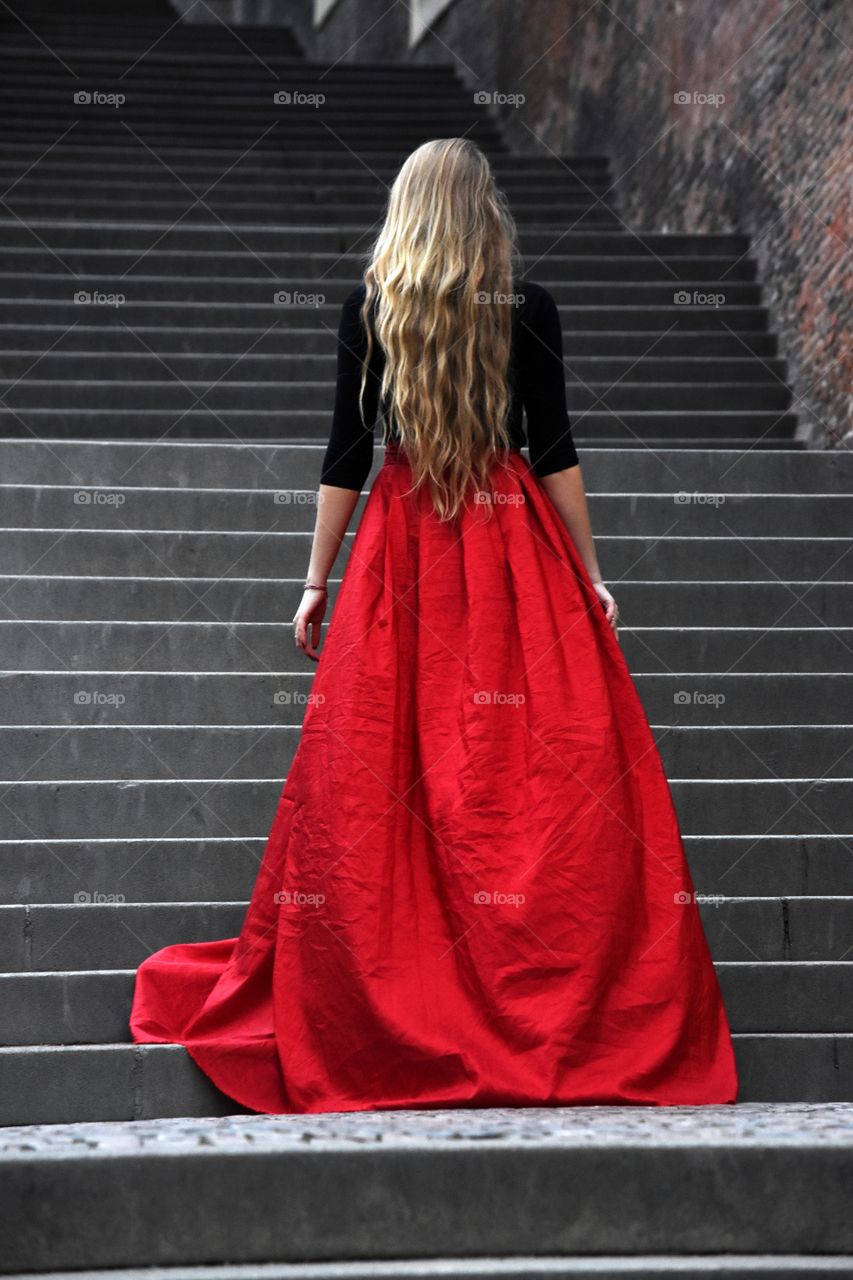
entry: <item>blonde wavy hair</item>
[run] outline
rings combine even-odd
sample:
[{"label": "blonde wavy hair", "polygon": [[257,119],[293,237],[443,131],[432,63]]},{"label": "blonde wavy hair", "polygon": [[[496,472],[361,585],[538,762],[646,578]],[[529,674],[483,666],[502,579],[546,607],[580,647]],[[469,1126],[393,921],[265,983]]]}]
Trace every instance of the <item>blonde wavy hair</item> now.
[{"label": "blonde wavy hair", "polygon": [[391,188],[384,223],[372,248],[364,275],[366,294],[362,315],[368,342],[362,375],[360,401],[362,406],[375,335],[386,356],[379,397],[385,442],[393,421],[413,473],[413,491],[427,484],[438,518],[451,521],[461,509],[470,486],[485,490],[493,466],[509,443],[507,424],[510,396],[507,382],[512,334],[512,289],[519,262],[516,228],[504,193],[497,188],[487,157],[469,139],[453,138],[427,141],[408,156]]}]

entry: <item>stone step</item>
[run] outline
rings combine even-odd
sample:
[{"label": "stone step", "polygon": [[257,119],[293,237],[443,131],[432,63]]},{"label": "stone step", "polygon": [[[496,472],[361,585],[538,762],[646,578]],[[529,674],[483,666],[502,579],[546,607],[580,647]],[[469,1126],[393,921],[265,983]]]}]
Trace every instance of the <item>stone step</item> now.
[{"label": "stone step", "polygon": [[[154,438],[143,440],[38,438],[0,438],[0,469],[5,483],[95,486],[167,486],[313,490],[317,486],[325,444],[320,442],[165,441]],[[585,484],[594,492],[726,494],[850,494],[853,483],[853,453],[844,450],[799,452],[786,447],[760,454],[753,450],[667,450],[659,454],[637,446],[623,451],[601,446],[584,449],[582,461]],[[382,444],[377,441],[371,478],[377,474],[383,455]]]},{"label": "stone step", "polygon": [[[192,576],[198,570],[223,577],[298,576],[308,562],[311,536],[308,532],[219,532],[51,527],[0,530],[0,550],[6,572],[25,574],[36,565],[42,574],[61,575],[73,573],[84,564],[90,573],[121,574],[132,564],[136,576],[162,575],[165,565],[175,576]],[[691,536],[644,537],[599,535],[596,540],[603,574],[612,584],[626,579],[749,579],[759,573],[766,579],[843,578],[850,568],[853,539],[762,536],[745,541],[737,537]],[[338,562],[342,571],[354,536],[351,531],[341,549]]]},{"label": "stone step", "polygon": [[[95,666],[106,673],[136,670],[184,672],[275,671],[293,645],[292,628],[288,623],[163,620],[140,622],[0,620],[0,670],[5,672],[37,670],[47,664],[70,671],[89,672]],[[631,670],[682,672],[686,681],[702,684],[706,677],[721,672],[853,672],[853,627],[829,628],[818,621],[811,627],[672,627],[624,626],[620,636],[625,656]]]},{"label": "stone step", "polygon": [[[50,347],[55,355],[58,348],[83,358],[100,358],[116,353],[152,360],[187,355],[204,358],[223,355],[230,367],[248,357],[247,352],[277,360],[329,359],[330,335],[322,326],[288,329],[286,344],[277,329],[259,334],[252,328],[195,326],[191,329],[172,326],[136,325],[132,331],[107,319],[106,323],[77,324],[71,329],[45,321],[19,325],[0,324],[0,345],[5,341],[9,350],[30,349],[24,372],[32,369],[37,358]],[[767,371],[777,349],[775,335],[753,331],[741,334],[680,330],[655,340],[654,354],[680,363],[685,358],[714,362],[722,374],[726,363],[741,360],[753,370]],[[626,331],[589,333],[578,329],[563,332],[564,355],[571,368],[577,360],[599,357],[628,361],[634,367],[648,355],[650,341],[647,333]],[[105,319],[98,310],[98,320]]]},{"label": "stone step", "polygon": [[[9,199],[9,208],[26,220],[52,217],[61,214],[74,216],[82,220],[105,218],[113,220],[146,218],[167,221],[177,220],[192,209],[196,220],[210,216],[221,226],[220,218],[228,222],[262,221],[266,222],[308,220],[316,217],[321,207],[316,200],[299,201],[288,193],[278,196],[272,193],[264,195],[244,190],[241,198],[216,189],[206,195],[175,184],[170,194],[139,198],[129,184],[124,193],[95,197],[91,191],[57,195],[55,185],[42,194],[22,184]],[[556,201],[517,197],[513,202],[513,211],[521,224],[562,222],[578,229],[621,226],[614,211],[606,203],[596,203],[595,194]],[[380,214],[382,205],[378,197],[359,201],[352,199],[346,203],[346,226],[362,219],[366,223]],[[420,140],[416,134],[412,140],[413,148]],[[351,138],[352,145],[358,145],[357,139]],[[155,137],[150,144],[158,145]]]},{"label": "stone step", "polygon": [[[12,408],[0,409],[0,430],[6,435],[89,437],[100,433],[113,438],[118,434],[142,440],[158,433],[161,438],[238,438],[245,441],[328,439],[330,410],[285,409],[248,411],[193,408],[168,410]],[[796,414],[782,411],[712,411],[686,410],[588,411],[575,415],[574,432],[577,443],[633,447],[640,438],[649,449],[693,447],[750,448],[790,446],[797,423]]]},{"label": "stone step", "polygon": [[[8,409],[27,415],[31,409],[58,414],[107,411],[122,413],[131,400],[140,414],[168,412],[174,416],[203,404],[213,415],[239,413],[247,422],[255,414],[275,415],[283,412],[285,423],[304,415],[318,418],[318,428],[328,430],[335,390],[327,381],[305,382],[254,382],[238,367],[232,371],[241,381],[182,383],[161,366],[161,380],[49,380],[31,375],[21,380],[4,396]],[[566,405],[580,435],[586,428],[588,417],[601,406],[613,414],[702,414],[704,422],[721,413],[744,419],[754,411],[782,417],[792,401],[791,390],[781,382],[764,381],[740,384],[711,383],[603,382],[585,385],[569,380]]]},{"label": "stone step", "polygon": [[[42,17],[28,18],[26,24],[9,23],[3,46],[5,50],[20,50],[22,54],[41,55],[40,61],[52,71],[44,44],[71,51],[79,48],[85,56],[96,57],[100,49],[106,57],[115,58],[117,45],[123,49],[138,45],[146,49],[152,46],[150,57],[155,58],[175,46],[193,51],[224,52],[247,55],[249,42],[256,41],[266,53],[275,50],[294,58],[300,56],[296,38],[288,29],[257,26],[240,27],[239,36],[221,25],[186,24],[176,21],[174,12],[159,22],[143,21],[129,22],[117,11],[118,23],[111,17],[108,25],[85,20],[72,22]],[[55,74],[61,74],[62,68],[60,64]]]},{"label": "stone step", "polygon": [[[0,973],[0,1043],[4,1046],[97,1044],[130,1042],[129,1015],[136,971],[132,968],[14,973]],[[845,1014],[853,998],[853,962],[724,962],[716,964],[732,1032],[846,1032],[849,1021]]]},{"label": "stone step", "polygon": [[[4,780],[4,837],[9,840],[79,838],[256,836],[270,830],[285,771],[272,759],[263,779],[123,779],[26,781]],[[849,825],[849,778],[804,776],[792,778],[768,778],[764,764],[756,762],[754,777],[730,779],[669,779],[683,830],[688,834],[727,835],[798,834],[843,832]],[[152,676],[172,691],[179,679],[197,687],[203,676]],[[245,702],[250,702],[249,675],[240,676],[239,693]],[[218,693],[225,693],[234,678],[215,676]],[[131,677],[114,676],[114,689],[130,689]],[[834,682],[830,676],[813,677],[828,694]],[[103,684],[94,697],[118,697],[126,695],[102,692]],[[58,682],[55,677],[40,681],[45,687]],[[773,677],[773,687],[784,685],[784,678]]]},{"label": "stone step", "polygon": [[[145,528],[162,530],[312,532],[316,515],[316,489],[284,487],[230,489],[136,486],[131,472],[128,486],[0,484],[3,523],[10,528],[90,526],[105,529]],[[598,536],[729,535],[734,537],[779,536],[843,537],[853,526],[853,493],[740,493],[680,491],[673,494],[630,492],[603,493],[587,489],[593,528]],[[353,520],[358,518],[365,500],[361,498]]]},{"label": "stone step", "polygon": [[[0,972],[75,970],[136,966],[149,953],[172,943],[213,940],[238,935],[245,914],[246,902],[160,903],[93,902],[76,900],[100,893],[107,898],[122,897],[121,890],[78,890],[72,903],[0,906],[3,934],[0,940]],[[853,951],[853,898],[843,896],[778,898],[772,897],[731,898],[697,894],[706,935],[715,960],[766,962],[801,961],[847,961]]]},{"label": "stone step", "polygon": [[[672,1255],[660,1254],[637,1257],[611,1255],[540,1258],[464,1258],[454,1259],[311,1263],[256,1263],[249,1266],[224,1264],[130,1269],[41,1273],[45,1280],[541,1280],[669,1280],[793,1280],[809,1280],[813,1277],[850,1276],[851,1256],[755,1254]],[[23,1272],[9,1280],[24,1280]]]},{"label": "stone step", "polygon": [[[244,1110],[217,1091],[180,1046],[122,1044],[102,1046],[36,1046],[0,1048],[0,1125],[58,1124],[71,1121],[152,1119],[162,1117],[224,1116]],[[739,1075],[739,1103],[768,1102],[802,1104],[850,1101],[853,1093],[853,1035],[845,1033],[736,1033],[733,1038]],[[702,1107],[700,1125],[710,1123],[709,1107]],[[595,1109],[597,1126],[603,1113],[600,1107]],[[525,1108],[526,1122],[532,1112]]]},{"label": "stone step", "polygon": [[[342,144],[361,154],[370,147],[381,127],[388,145],[403,155],[428,140],[433,132],[426,117],[423,123],[395,119],[386,127],[379,113],[373,123],[355,123],[352,127],[329,133],[319,121],[307,120],[288,130],[288,146],[292,154],[309,149],[335,156]],[[240,117],[231,123],[212,120],[189,121],[183,126],[164,113],[163,119],[139,122],[138,132],[145,145],[159,153],[177,138],[186,146],[233,146],[246,150],[257,142],[262,131],[274,129],[277,122],[276,108],[271,107],[263,125],[256,119],[244,121]],[[9,124],[15,126],[15,136],[37,148],[44,148],[55,143],[57,137],[72,126],[78,139],[96,147],[124,138],[127,134],[114,108],[109,107],[109,116],[81,115],[72,103],[66,112],[39,117],[31,123],[24,119]],[[485,152],[500,148],[499,133],[490,121],[466,116],[465,136],[479,144]],[[62,210],[61,201],[55,208]]]},{"label": "stone step", "polygon": [[[79,891],[90,895],[123,894],[128,902],[182,901],[187,902],[234,901],[249,897],[266,841],[266,835],[256,837],[121,839],[0,840],[0,899],[5,903],[69,904]],[[806,836],[685,836],[685,846],[697,893],[760,897],[769,891],[786,897],[840,895],[853,896],[853,860],[850,856],[850,835],[825,833]]]},{"label": "stone step", "polygon": [[[248,779],[263,776],[273,761],[282,775],[290,766],[296,746],[303,709],[300,703],[281,708],[289,713],[291,722],[274,725],[217,725],[183,726],[169,724],[0,726],[0,739],[5,757],[14,761],[20,777],[27,781],[121,779],[227,778]],[[847,777],[853,762],[853,725],[748,725],[686,726],[670,723],[653,727],[667,773],[682,778],[735,778],[741,776],[792,777],[807,769],[824,778]],[[672,707],[672,719],[678,719],[679,704]]]},{"label": "stone step", "polygon": [[[61,249],[62,262],[71,272],[96,278],[119,276],[132,267],[131,281],[140,268],[150,275],[170,275],[178,268],[182,275],[255,278],[269,282],[271,269],[283,280],[306,274],[313,280],[346,280],[351,288],[359,278],[364,258],[357,253],[294,253],[284,248],[274,251],[266,250],[261,261],[244,252],[213,253],[199,248],[189,257],[178,249],[152,248],[139,263],[138,249],[71,247]],[[522,260],[522,273],[548,287],[562,281],[597,281],[679,283],[754,282],[756,268],[753,260],[722,255],[674,254],[665,257],[610,255],[603,252],[591,254],[552,253],[543,264],[532,255]],[[31,247],[1,245],[0,262],[3,271],[27,275],[54,273],[58,265],[55,254],[37,245]],[[657,361],[658,347],[646,361]],[[246,180],[238,176],[235,180],[244,189]],[[334,351],[324,354],[325,360],[334,359]],[[146,181],[143,174],[135,181]]]},{"label": "stone step", "polygon": [[[0,238],[7,248],[19,246],[33,247],[33,230],[59,254],[66,247],[112,248],[143,253],[155,246],[160,249],[178,248],[187,253],[200,249],[210,253],[235,251],[237,245],[232,228],[196,219],[182,221],[178,227],[140,218],[129,224],[114,223],[102,217],[85,223],[61,218],[34,220],[24,228],[17,219],[0,218]],[[749,240],[735,235],[690,235],[675,233],[643,233],[641,238],[623,229],[616,231],[569,230],[565,226],[519,227],[520,248],[527,257],[546,255],[556,247],[564,254],[646,257],[692,254],[740,256],[749,252]],[[322,224],[314,217],[309,224],[299,226],[265,225],[236,225],[252,252],[345,252],[364,253],[369,224],[344,226],[339,216]],[[696,309],[683,306],[681,325]],[[555,247],[555,230],[559,239]]]},{"label": "stone step", "polygon": [[[472,99],[439,86],[414,97],[404,83],[390,80],[376,86],[366,82],[333,83],[330,77],[314,77],[287,85],[276,84],[264,70],[256,76],[244,76],[238,71],[224,83],[214,75],[203,79],[189,77],[177,88],[166,77],[133,79],[107,69],[99,69],[93,81],[83,66],[76,77],[60,83],[24,75],[5,77],[0,92],[0,106],[15,136],[27,135],[34,122],[67,120],[69,116],[82,125],[95,121],[111,126],[127,120],[135,130],[161,126],[173,119],[178,132],[190,130],[200,123],[254,125],[261,131],[272,120],[289,140],[301,132],[319,128],[370,127],[382,119],[391,123],[387,137],[393,138],[397,129],[430,126],[443,132],[470,125],[472,121],[494,127],[494,122]],[[21,100],[30,93],[32,113],[28,117]],[[10,70],[15,64],[0,58],[0,70]]]},{"label": "stone step", "polygon": [[[225,204],[246,197],[247,185],[257,203],[279,202],[290,216],[294,208],[302,205],[327,212],[344,203],[350,212],[357,207],[375,210],[387,196],[387,185],[367,173],[360,181],[354,176],[341,180],[308,173],[300,179],[287,170],[248,179],[239,166],[223,175],[187,178],[184,173],[171,175],[164,167],[158,176],[150,170],[118,172],[111,169],[108,176],[80,173],[77,166],[64,166],[57,162],[52,166],[46,163],[27,173],[18,166],[0,166],[0,180],[15,187],[9,198],[10,207],[16,207],[20,198],[53,197],[59,187],[69,199],[67,209],[81,200],[91,203],[94,186],[99,192],[98,216],[103,218],[114,200],[125,200],[136,187],[140,213],[147,213],[147,206],[193,195]],[[502,186],[515,212],[528,206],[547,206],[550,216],[565,216],[572,207],[583,209],[599,198],[607,205],[608,183],[604,177],[593,181],[563,173],[556,173],[532,179],[507,180]],[[41,251],[42,269],[52,270],[57,264]],[[708,270],[708,259],[698,256],[697,265],[700,270]],[[737,263],[735,259],[723,260],[722,270]],[[673,279],[673,275],[661,266],[661,278]],[[737,281],[737,273],[724,278]]]},{"label": "stone step", "polygon": [[[127,306],[158,300],[167,307],[197,302],[220,304],[233,301],[242,307],[275,305],[327,319],[333,306],[337,311],[354,286],[353,276],[318,280],[304,276],[304,270],[298,277],[277,281],[261,277],[156,275],[137,272],[130,278],[102,274],[69,279],[67,274],[0,273],[0,302],[6,305],[15,300],[66,304],[70,298],[94,304],[97,295],[127,295]],[[759,305],[761,298],[760,286],[751,282],[733,282],[711,288],[701,282],[676,282],[551,280],[548,285],[560,307],[672,307],[674,318],[708,308],[726,312]],[[695,302],[679,302],[680,296],[699,299]],[[701,299],[724,299],[719,302],[703,302]]]},{"label": "stone step", "polygon": [[[13,1223],[6,1260],[8,1270],[186,1265],[224,1258],[243,1265],[242,1280],[263,1275],[258,1262],[369,1261],[385,1260],[466,1258],[491,1257],[509,1260],[585,1256],[588,1277],[595,1261],[615,1254],[632,1257],[639,1277],[649,1255],[665,1254],[675,1267],[688,1255],[720,1256],[800,1253],[827,1257],[850,1253],[853,1229],[845,1206],[853,1156],[849,1106],[762,1106],[687,1108],[546,1108],[525,1110],[523,1133],[512,1110],[266,1117],[243,1115],[205,1121],[147,1119],[168,1076],[155,1065],[156,1048],[140,1055],[146,1065],[130,1077],[133,1049],[120,1046],[110,1102],[124,1115],[135,1104],[136,1123],[12,1127],[4,1133],[0,1178]],[[74,1076],[111,1050],[63,1049],[51,1052],[74,1065]],[[172,1073],[170,1083],[190,1082],[189,1067]],[[163,1049],[159,1059],[177,1058],[184,1050]],[[133,1230],[128,1229],[127,1204],[133,1204]],[[187,1211],[187,1188],[192,1187],[193,1212]]]},{"label": "stone step", "polygon": [[[171,296],[166,300],[136,298],[131,283],[115,291],[76,290],[72,281],[61,294],[43,298],[29,298],[6,294],[0,297],[0,322],[73,324],[82,318],[104,324],[126,324],[131,327],[158,319],[170,326],[191,325],[200,320],[209,325],[278,326],[283,332],[309,325],[327,326],[326,343],[333,343],[341,307],[330,303],[304,305],[276,304],[276,293],[288,294],[272,279],[267,295],[262,301],[195,301]],[[705,306],[679,307],[671,301],[675,294],[669,293],[669,302],[643,306],[640,301],[560,306],[564,334],[579,330],[625,330],[650,334],[649,345],[660,330],[682,323],[694,332],[745,332],[767,329],[767,310],[751,304],[721,307]],[[82,301],[73,301],[78,291]]]},{"label": "stone step", "polygon": [[[26,575],[0,575],[0,618],[86,621],[94,619],[147,621],[153,618],[195,621],[291,622],[301,599],[304,575],[287,578],[242,578],[98,576],[72,575],[62,577],[30,573]],[[621,581],[616,585],[623,626],[653,620],[667,626],[814,626],[843,627],[853,615],[853,582],[756,580],[720,581]],[[329,579],[330,607],[335,601],[339,579]]]},{"label": "stone step", "polygon": [[[148,167],[157,173],[163,169],[163,159],[186,174],[213,170],[214,178],[238,162],[248,170],[267,175],[283,166],[301,171],[320,170],[325,174],[375,174],[381,181],[393,180],[404,157],[392,146],[375,145],[377,140],[358,157],[340,148],[331,163],[328,158],[262,138],[248,154],[227,145],[200,150],[174,140],[154,157],[125,135],[101,150],[70,135],[50,155],[68,162],[97,163],[99,157],[108,164],[111,172],[114,163]],[[520,174],[536,176],[562,174],[609,179],[609,158],[602,156],[546,153],[511,154],[502,149],[488,155],[498,183]],[[366,74],[376,84],[377,76],[384,75],[383,89],[400,82],[426,90],[428,83],[418,84],[418,77],[432,77],[439,88],[447,89],[448,69],[407,66],[395,69],[375,68]],[[31,142],[11,137],[0,140],[0,163],[28,162],[35,158]],[[363,83],[361,65],[348,68],[340,64],[336,71],[342,76],[350,73],[353,86]],[[748,247],[748,236],[724,233],[722,238],[734,241],[742,248]],[[163,67],[162,75],[170,79],[174,74],[171,68]],[[16,66],[23,66],[23,55],[15,60]],[[451,69],[449,76],[453,83],[456,77]],[[443,87],[437,79],[444,76]],[[306,64],[300,63],[300,73]]]},{"label": "stone step", "polygon": [[[235,724],[269,725],[293,722],[293,706],[303,705],[309,695],[314,667],[308,658],[296,657],[292,646],[284,656],[289,665],[301,664],[302,669],[274,675],[237,671],[216,673],[132,672],[115,673],[93,670],[83,673],[43,668],[35,672],[0,672],[0,725],[161,724],[163,714],[150,714],[168,706],[169,722],[176,725]],[[695,673],[661,674],[633,672],[634,680],[651,723],[672,724],[675,710],[679,726],[732,724],[779,725],[801,724],[830,725],[853,724],[853,676],[837,673],[816,674],[783,672],[769,674],[717,673],[697,677]]]},{"label": "stone step", "polygon": [[[320,384],[325,389],[324,402],[328,404],[336,370],[336,353],[300,352],[253,354],[201,354],[169,353],[164,356],[149,350],[78,351],[71,348],[42,355],[35,349],[0,352],[0,378],[17,379],[36,374],[40,381],[70,381],[73,374],[87,383],[104,381],[125,387],[163,381],[166,374],[185,383],[200,383],[202,391],[230,375],[238,375],[242,383],[278,384],[292,390],[301,377],[307,385]],[[566,372],[567,382],[608,386],[627,380],[633,384],[722,384],[748,393],[748,387],[763,383],[774,386],[785,381],[787,361],[749,356],[724,363],[715,358],[684,356],[680,358],[630,357],[572,357]]]}]

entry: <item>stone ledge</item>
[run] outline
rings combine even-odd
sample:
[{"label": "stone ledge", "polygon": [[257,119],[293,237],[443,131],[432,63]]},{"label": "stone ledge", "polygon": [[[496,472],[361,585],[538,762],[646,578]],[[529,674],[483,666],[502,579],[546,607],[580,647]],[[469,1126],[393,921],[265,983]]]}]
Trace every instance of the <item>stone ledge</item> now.
[{"label": "stone ledge", "polygon": [[268,1116],[259,1115],[35,1125],[0,1128],[0,1160],[126,1156],[130,1154],[186,1154],[195,1151],[233,1153],[252,1151],[282,1152],[308,1146],[335,1148],[380,1145],[384,1147],[489,1146],[549,1145],[593,1148],[616,1147],[845,1147],[853,1151],[853,1103],[817,1104],[743,1104],[724,1106],[651,1108],[606,1106],[463,1110],[413,1110]]}]

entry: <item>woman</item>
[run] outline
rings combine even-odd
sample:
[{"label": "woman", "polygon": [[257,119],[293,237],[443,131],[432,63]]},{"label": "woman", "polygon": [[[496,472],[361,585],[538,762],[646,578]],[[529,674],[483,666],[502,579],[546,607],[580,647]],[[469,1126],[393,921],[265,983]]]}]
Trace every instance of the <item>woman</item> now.
[{"label": "woman", "polygon": [[[347,297],[340,320],[336,401],[305,591],[294,621],[297,648],[319,662],[295,760],[283,790],[242,932],[235,940],[169,946],[139,968],[130,1028],[136,1042],[180,1042],[224,1093],[255,1111],[276,1112],[565,1104],[703,1104],[735,1101],[737,1084],[730,1034],[661,762],[615,634],[619,611],[599,572],[567,413],[559,315],[548,290],[517,278],[515,228],[483,154],[467,140],[449,139],[423,144],[402,165],[362,285]],[[388,448],[353,542],[322,654],[317,654],[329,575],[373,459],[373,424],[381,406]],[[522,458],[522,406],[526,412],[530,465]]]}]

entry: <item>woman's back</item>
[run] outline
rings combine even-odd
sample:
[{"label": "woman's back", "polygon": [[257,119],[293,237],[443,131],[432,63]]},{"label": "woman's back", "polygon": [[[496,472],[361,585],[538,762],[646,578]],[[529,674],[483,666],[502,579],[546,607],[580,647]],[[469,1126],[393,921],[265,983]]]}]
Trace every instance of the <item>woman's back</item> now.
[{"label": "woman's back", "polygon": [[[528,280],[520,280],[510,302],[495,304],[512,308],[512,347],[507,377],[511,396],[506,428],[512,448],[529,446],[531,465],[539,477],[576,465],[578,460],[566,404],[561,322],[555,299],[545,287]],[[362,490],[372,465],[375,424],[379,415],[379,393],[386,357],[378,341],[373,343],[363,403],[364,422],[359,401],[363,365],[367,355],[368,341],[362,315],[367,287],[363,282],[348,294],[342,308],[338,333],[337,374],[333,421],[321,473],[321,483]],[[399,435],[392,420],[389,438],[394,439]],[[526,433],[522,421],[526,413]]]}]

